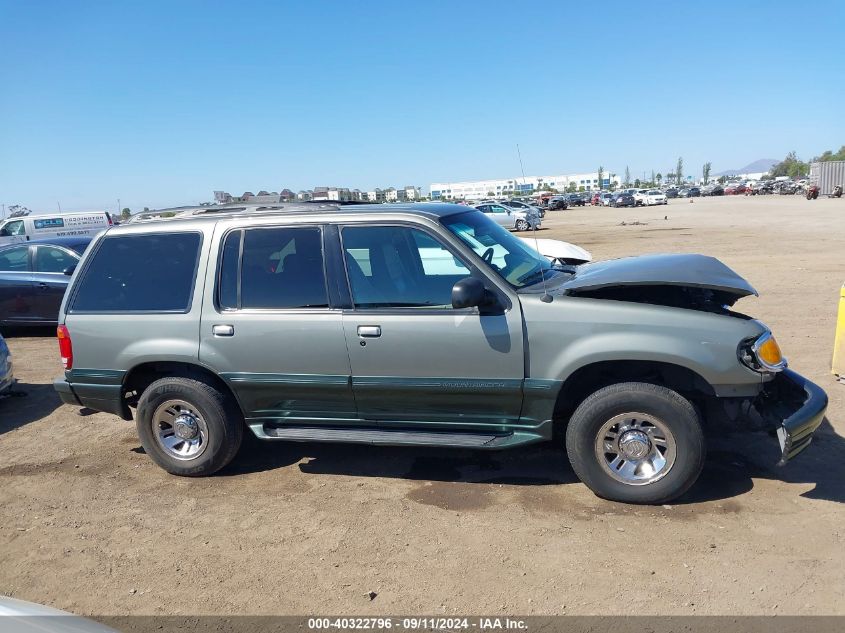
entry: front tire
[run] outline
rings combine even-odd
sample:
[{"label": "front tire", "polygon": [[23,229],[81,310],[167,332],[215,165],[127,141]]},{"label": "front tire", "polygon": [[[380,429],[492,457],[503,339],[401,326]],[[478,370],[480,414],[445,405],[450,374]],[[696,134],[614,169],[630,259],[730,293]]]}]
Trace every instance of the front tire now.
[{"label": "front tire", "polygon": [[706,450],[700,419],[692,404],[678,393],[665,387],[646,383],[629,382],[612,385],[597,391],[584,400],[571,417],[566,433],[566,446],[569,459],[576,474],[598,497],[620,502],[642,504],[662,504],[677,498],[689,489],[697,479],[703,467]]},{"label": "front tire", "polygon": [[516,223],[516,227],[515,225],[516,230],[522,232],[522,231],[526,231],[529,229],[529,225],[527,221],[523,219],[519,219]]},{"label": "front tire", "polygon": [[202,476],[211,475],[231,462],[240,447],[243,435],[243,420],[240,412],[229,396],[207,384],[193,379],[178,377],[167,377],[153,382],[142,394],[138,403],[136,427],[144,450],[160,467],[172,474],[182,476]]}]

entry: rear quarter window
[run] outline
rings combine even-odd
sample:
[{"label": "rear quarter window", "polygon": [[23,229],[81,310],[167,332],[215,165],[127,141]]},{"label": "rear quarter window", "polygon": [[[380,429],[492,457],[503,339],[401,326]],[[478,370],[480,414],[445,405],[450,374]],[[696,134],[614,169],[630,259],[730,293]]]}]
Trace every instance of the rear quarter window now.
[{"label": "rear quarter window", "polygon": [[200,233],[168,233],[113,236],[104,238],[87,264],[71,301],[70,312],[187,312],[191,304],[201,240]]}]

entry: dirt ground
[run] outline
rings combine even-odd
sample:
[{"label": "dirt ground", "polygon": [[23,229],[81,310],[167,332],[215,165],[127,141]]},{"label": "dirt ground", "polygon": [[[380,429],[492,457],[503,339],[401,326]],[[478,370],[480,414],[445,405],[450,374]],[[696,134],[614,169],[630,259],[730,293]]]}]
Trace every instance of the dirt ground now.
[{"label": "dirt ground", "polygon": [[52,332],[10,332],[8,338],[25,397],[0,401],[0,593],[84,614],[742,614],[845,614],[845,386],[835,383],[830,366],[839,289],[845,279],[845,200],[768,196],[670,201],[667,207],[644,209],[589,208],[549,213],[538,236],[565,239],[589,248],[597,259],[656,252],[697,252],[715,255],[746,277],[762,295],[742,300],[737,308],[770,324],[793,368],[822,385],[830,395],[829,415],[812,446],[792,464],[777,468],[775,440],[758,434],[714,440],[702,478],[685,498],[669,507],[635,507],[600,500],[577,482],[560,448],[543,446],[492,454],[467,451],[247,442],[236,462],[216,477],[194,480],[170,477],[144,456],[133,425],[106,414],[80,415],[75,408],[61,405],[49,383],[60,371]]}]

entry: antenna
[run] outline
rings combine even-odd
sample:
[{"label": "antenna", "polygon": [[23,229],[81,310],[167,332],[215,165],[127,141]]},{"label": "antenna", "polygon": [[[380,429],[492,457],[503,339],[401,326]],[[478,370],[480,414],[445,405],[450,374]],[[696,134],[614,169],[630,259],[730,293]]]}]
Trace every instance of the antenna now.
[{"label": "antenna", "polygon": [[[541,298],[541,302],[548,303],[552,302],[553,298],[548,292],[545,277],[544,269],[541,268],[541,276],[544,294]],[[538,242],[536,235],[536,221],[532,219],[530,222],[530,226],[532,230],[532,235],[535,241],[535,249],[541,257],[545,257],[540,252]],[[523,186],[525,186],[525,179],[526,181],[519,145],[517,144],[518,157],[522,174]]]}]

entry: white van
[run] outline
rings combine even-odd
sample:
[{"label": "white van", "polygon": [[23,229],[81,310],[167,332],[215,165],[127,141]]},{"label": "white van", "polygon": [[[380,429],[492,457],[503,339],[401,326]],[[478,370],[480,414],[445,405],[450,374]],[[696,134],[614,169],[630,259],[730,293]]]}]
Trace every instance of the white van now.
[{"label": "white van", "polygon": [[102,212],[72,213],[51,215],[43,214],[32,214],[20,217],[13,217],[0,221],[0,245],[37,239],[85,235],[92,236],[114,224],[109,212]]}]

